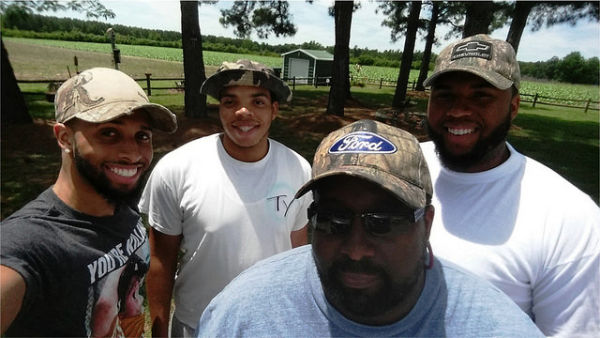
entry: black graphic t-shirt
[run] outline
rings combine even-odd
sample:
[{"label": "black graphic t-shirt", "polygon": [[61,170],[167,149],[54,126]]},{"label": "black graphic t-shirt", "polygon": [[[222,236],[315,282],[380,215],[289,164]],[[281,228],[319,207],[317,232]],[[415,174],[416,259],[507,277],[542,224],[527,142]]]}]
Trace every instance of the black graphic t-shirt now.
[{"label": "black graphic t-shirt", "polygon": [[7,331],[7,336],[122,336],[133,337],[142,335],[144,326],[143,301],[143,281],[149,262],[149,249],[146,232],[140,217],[135,211],[124,205],[119,206],[112,217],[94,217],[80,213],[68,207],[49,188],[21,209],[3,221],[0,227],[1,231],[0,256],[2,264],[19,272],[26,282],[26,291],[20,312]]}]

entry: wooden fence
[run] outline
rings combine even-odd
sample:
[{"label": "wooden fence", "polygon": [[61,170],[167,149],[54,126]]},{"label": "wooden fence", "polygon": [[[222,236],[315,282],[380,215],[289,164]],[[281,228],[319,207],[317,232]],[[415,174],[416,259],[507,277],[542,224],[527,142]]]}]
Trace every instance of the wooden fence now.
[{"label": "wooden fence", "polygon": [[[600,102],[589,99],[585,100],[575,99],[557,98],[539,95],[538,93],[532,94],[524,93],[520,93],[521,98],[521,102],[531,102],[533,108],[537,105],[547,105],[581,109],[586,113],[590,110],[600,111]],[[144,78],[136,78],[135,81],[145,83],[145,88],[142,84],[143,89],[147,91],[148,96],[152,96],[152,90],[184,90],[184,78],[152,78],[150,73],[146,73]],[[329,86],[332,77],[294,77],[290,78],[281,78],[285,81],[292,87],[292,91],[295,91],[297,85],[311,85],[316,88],[319,86]],[[351,86],[363,86],[367,85],[376,86],[380,89],[384,87],[395,87],[397,82],[385,78],[375,79],[364,77],[359,77],[351,76],[350,79]],[[57,88],[57,84],[64,82],[66,79],[47,79],[45,80],[18,80],[18,83],[48,83],[50,88]],[[163,87],[152,86],[152,81],[173,81],[173,86],[161,86]],[[408,89],[415,90],[416,84],[416,79],[408,83]],[[48,98],[53,97],[53,93],[51,89],[47,94]],[[26,92],[23,94],[31,94]]]},{"label": "wooden fence", "polygon": [[532,102],[532,107],[534,107],[538,104],[549,105],[554,106],[574,108],[579,109],[583,109],[586,114],[590,110],[600,110],[600,101],[593,101],[590,99],[585,100],[577,99],[572,99],[556,98],[545,96],[539,95],[538,93],[532,94],[520,93],[521,98],[521,102]]}]

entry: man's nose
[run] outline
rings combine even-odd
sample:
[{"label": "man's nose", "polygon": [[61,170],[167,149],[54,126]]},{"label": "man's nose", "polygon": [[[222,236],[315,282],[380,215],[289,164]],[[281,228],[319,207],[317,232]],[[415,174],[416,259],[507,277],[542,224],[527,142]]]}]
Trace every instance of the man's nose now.
[{"label": "man's nose", "polygon": [[119,145],[119,150],[118,155],[120,160],[123,160],[130,163],[135,163],[139,162],[142,158],[142,152],[141,147],[137,140],[133,139],[134,140],[123,140]]},{"label": "man's nose", "polygon": [[360,217],[354,217],[354,218],[350,232],[346,236],[341,249],[343,254],[347,255],[351,260],[359,261],[366,257],[372,257],[375,251],[366,231],[365,230]]},{"label": "man's nose", "polygon": [[241,106],[236,112],[235,114],[239,116],[247,116],[252,115],[252,113],[249,109],[244,106]]},{"label": "man's nose", "polygon": [[448,109],[447,115],[457,118],[459,117],[463,117],[471,114],[471,111],[470,106],[468,100],[459,98],[457,98],[453,103],[449,110]]}]

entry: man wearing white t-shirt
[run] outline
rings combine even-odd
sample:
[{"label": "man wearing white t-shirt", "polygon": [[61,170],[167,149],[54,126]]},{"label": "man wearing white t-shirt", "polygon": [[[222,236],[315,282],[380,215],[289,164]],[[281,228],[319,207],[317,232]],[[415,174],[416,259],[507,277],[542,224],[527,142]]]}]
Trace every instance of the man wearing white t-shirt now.
[{"label": "man wearing white t-shirt", "polygon": [[549,168],[517,152],[506,140],[509,128],[519,109],[519,89],[520,73],[514,50],[507,42],[493,39],[486,35],[476,35],[453,43],[440,53],[433,73],[424,83],[431,88],[427,119],[428,132],[433,142],[422,143],[422,147],[430,169],[435,192],[433,202],[438,214],[432,227],[431,242],[438,256],[454,262],[489,280],[506,293],[533,319],[546,336],[599,336],[600,330],[600,209],[589,197]]},{"label": "man wearing white t-shirt", "polygon": [[267,137],[271,122],[277,115],[280,102],[290,101],[291,93],[289,87],[264,65],[248,60],[240,60],[234,63],[224,62],[215,74],[207,79],[200,91],[219,99],[219,114],[224,132],[208,136],[188,143],[163,157],[152,172],[139,203],[140,211],[148,215],[150,230],[151,262],[147,282],[153,336],[167,336],[172,294],[175,300],[175,309],[171,326],[171,336],[195,336],[196,327],[203,310],[217,293],[241,272],[263,258],[307,243],[307,208],[312,200],[310,196],[294,202],[294,194],[310,177],[310,164],[291,149]]}]

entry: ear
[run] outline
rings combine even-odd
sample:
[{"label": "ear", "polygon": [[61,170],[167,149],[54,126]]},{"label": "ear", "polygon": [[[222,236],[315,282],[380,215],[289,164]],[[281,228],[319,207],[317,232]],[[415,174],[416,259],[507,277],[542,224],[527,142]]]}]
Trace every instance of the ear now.
[{"label": "ear", "polygon": [[54,135],[61,150],[67,153],[71,152],[73,148],[72,139],[72,130],[63,123],[56,123],[53,128]]},{"label": "ear", "polygon": [[520,97],[519,93],[516,93],[511,99],[510,106],[511,122],[517,116],[520,104]]},{"label": "ear", "polygon": [[423,218],[425,226],[425,237],[428,241],[430,234],[430,232],[434,217],[435,211],[433,205],[429,205],[425,207],[425,214]]},{"label": "ear", "polygon": [[277,117],[279,110],[279,102],[277,101],[273,101],[272,104],[272,120],[273,120]]}]

